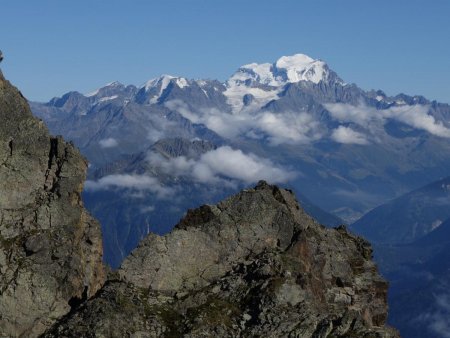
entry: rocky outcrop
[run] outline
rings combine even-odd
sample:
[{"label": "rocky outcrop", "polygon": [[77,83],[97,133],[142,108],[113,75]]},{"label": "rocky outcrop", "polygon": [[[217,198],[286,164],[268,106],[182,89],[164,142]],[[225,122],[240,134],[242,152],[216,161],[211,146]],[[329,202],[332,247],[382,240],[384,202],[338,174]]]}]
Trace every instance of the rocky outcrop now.
[{"label": "rocky outcrop", "polygon": [[59,318],[68,313],[79,303],[95,294],[103,284],[105,276],[102,260],[102,242],[99,224],[83,208],[81,193],[88,164],[76,149],[59,137],[51,137],[43,122],[33,117],[26,101],[18,90],[6,81],[0,71],[0,336],[15,336],[32,337],[41,334]]},{"label": "rocky outcrop", "polygon": [[379,275],[371,258],[372,250],[368,242],[351,234],[343,227],[328,229],[318,224],[300,208],[292,192],[261,182],[253,189],[245,190],[216,205],[207,205],[189,211],[172,232],[164,236],[150,235],[131,254],[95,297],[81,305],[46,332],[45,337],[162,337],[259,337],[398,337],[398,332],[385,326],[387,314],[387,283]]}]

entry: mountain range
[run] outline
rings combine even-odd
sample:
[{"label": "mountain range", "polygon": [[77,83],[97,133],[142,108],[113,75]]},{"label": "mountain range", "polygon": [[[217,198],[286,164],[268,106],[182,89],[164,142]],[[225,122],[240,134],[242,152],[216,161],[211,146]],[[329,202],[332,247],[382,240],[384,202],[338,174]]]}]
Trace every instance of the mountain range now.
[{"label": "mountain range", "polygon": [[[53,134],[60,134],[77,145],[90,162],[84,198],[87,207],[102,223],[106,262],[116,268],[147,233],[166,234],[184,214],[184,210],[206,203],[214,204],[225,197],[262,179],[292,188],[306,210],[324,224],[332,227],[345,222],[354,230],[375,243],[375,258],[391,284],[390,301],[392,305],[390,321],[409,337],[425,337],[443,333],[450,323],[445,320],[448,308],[445,287],[449,282],[443,260],[448,254],[445,238],[449,215],[448,182],[450,163],[450,106],[415,95],[389,95],[380,90],[365,90],[340,78],[324,61],[299,54],[282,57],[273,63],[243,65],[227,81],[190,79],[165,75],[137,86],[113,82],[89,94],[71,92],[44,103],[30,102],[33,113],[45,121]],[[423,311],[416,306],[423,303]]]},{"label": "mountain range", "polygon": [[367,241],[348,232],[345,227],[326,228],[307,215],[296,200],[293,192],[261,181],[254,187],[229,197],[216,205],[206,205],[190,210],[171,232],[163,236],[148,234],[117,270],[107,269],[102,261],[102,235],[99,224],[84,207],[81,194],[86,176],[88,162],[74,146],[59,136],[51,136],[44,123],[33,116],[25,99],[18,90],[5,79],[0,71],[0,257],[0,336],[5,337],[217,337],[293,336],[309,338],[345,336],[399,338],[398,331],[386,325],[388,283],[380,276],[372,259],[372,248]]},{"label": "mountain range", "polygon": [[[99,218],[104,228],[113,238],[105,243],[117,257],[106,254],[107,260],[116,266],[148,230],[162,233],[168,230],[185,209],[206,202],[216,202],[227,194],[262,179],[291,186],[333,223],[341,220],[351,224],[368,211],[390,199],[448,175],[450,144],[450,106],[420,97],[401,94],[392,97],[379,90],[366,91],[353,84],[346,83],[322,61],[299,54],[281,58],[272,64],[250,64],[240,67],[225,83],[214,80],[193,80],[165,75],[147,82],[140,87],[113,82],[89,94],[71,92],[45,103],[31,102],[32,111],[47,123],[52,133],[62,135],[76,144],[90,161],[88,188],[85,194],[88,208]],[[158,144],[170,147],[174,142],[191,143],[189,154],[177,149],[171,152],[162,151]],[[113,213],[102,214],[106,204],[115,205]],[[209,145],[205,148],[194,146],[197,141]]]},{"label": "mountain range", "polygon": [[432,231],[440,228],[444,221],[450,217],[450,177],[446,177],[398,197],[372,210],[352,224],[352,228],[359,233],[373,242],[391,244],[404,244],[416,241],[427,235],[431,236]]}]

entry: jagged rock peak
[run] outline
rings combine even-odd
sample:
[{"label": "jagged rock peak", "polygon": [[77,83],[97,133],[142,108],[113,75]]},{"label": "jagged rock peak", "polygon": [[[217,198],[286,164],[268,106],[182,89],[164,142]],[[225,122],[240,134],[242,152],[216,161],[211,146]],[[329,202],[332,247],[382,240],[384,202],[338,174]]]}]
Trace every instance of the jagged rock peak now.
[{"label": "jagged rock peak", "polygon": [[380,276],[371,258],[372,252],[368,242],[351,234],[343,227],[328,229],[318,224],[301,209],[292,192],[262,181],[254,188],[245,190],[215,205],[206,205],[188,212],[171,233],[164,236],[148,235],[126,260],[118,272],[93,299],[85,303],[46,333],[45,337],[87,336],[194,337],[257,337],[398,337],[398,333],[385,325],[387,314],[387,284]]},{"label": "jagged rock peak", "polygon": [[75,148],[60,137],[51,137],[44,124],[33,116],[23,95],[7,81],[0,72],[0,255],[0,336],[34,337],[42,333],[59,318],[65,315],[78,303],[94,295],[103,284],[105,276],[102,260],[102,242],[99,224],[84,210],[81,198],[81,192],[86,173],[87,163]]}]

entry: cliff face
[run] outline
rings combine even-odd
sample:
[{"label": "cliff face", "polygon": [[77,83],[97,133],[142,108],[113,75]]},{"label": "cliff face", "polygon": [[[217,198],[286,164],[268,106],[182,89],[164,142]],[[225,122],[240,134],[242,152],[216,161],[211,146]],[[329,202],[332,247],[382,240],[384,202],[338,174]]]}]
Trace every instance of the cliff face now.
[{"label": "cliff face", "polygon": [[105,273],[102,263],[102,244],[99,224],[91,217],[83,207],[80,196],[85,178],[87,163],[76,149],[59,137],[51,137],[43,123],[33,117],[26,101],[18,90],[6,81],[0,71],[0,336],[35,336],[43,332],[59,318],[69,312],[74,305],[91,296],[103,285]]},{"label": "cliff face", "polygon": [[255,188],[243,191],[214,206],[205,206],[189,211],[172,232],[164,236],[149,235],[125,261],[114,277],[110,279],[97,295],[59,322],[46,333],[47,337],[87,336],[184,337],[252,337],[256,336],[279,337],[398,337],[397,332],[385,326],[387,311],[387,283],[378,275],[376,267],[371,259],[371,247],[366,241],[347,232],[345,228],[327,229],[318,224],[301,209],[290,191],[261,182]]}]

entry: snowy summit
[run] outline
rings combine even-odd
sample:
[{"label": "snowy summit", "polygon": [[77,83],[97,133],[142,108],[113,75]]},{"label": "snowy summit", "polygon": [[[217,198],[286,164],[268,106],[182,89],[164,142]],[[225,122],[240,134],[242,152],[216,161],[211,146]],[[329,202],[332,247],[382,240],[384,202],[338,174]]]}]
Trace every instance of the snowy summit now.
[{"label": "snowy summit", "polygon": [[[282,86],[288,83],[293,83],[301,81],[309,81],[317,84],[321,81],[329,81],[335,78],[325,62],[313,59],[307,55],[301,54],[296,54],[292,56],[284,56],[280,58],[273,64],[267,63],[259,64],[253,63],[242,66],[238,70],[228,81],[229,86],[245,84],[248,85],[254,82],[265,85],[277,87]],[[339,79],[335,79],[339,82],[343,81]]]},{"label": "snowy summit", "polygon": [[[268,102],[277,98],[279,93],[286,84],[307,81],[317,84],[322,81],[328,83],[335,82],[343,84],[345,83],[330,69],[324,61],[314,59],[304,54],[296,54],[292,56],[284,56],[280,58],[274,63],[264,63],[260,64],[254,63],[248,64],[240,67],[236,73],[232,75],[226,83],[227,90],[223,93],[227,98],[228,103],[233,107],[233,112],[236,113],[246,110],[250,111],[259,108]],[[252,104],[244,108],[243,97],[250,94],[253,99]]]}]

